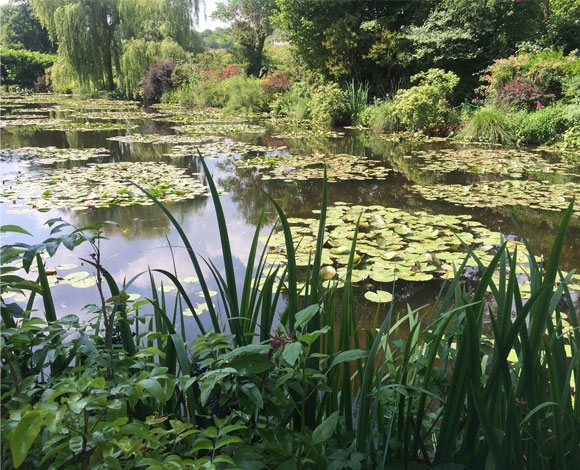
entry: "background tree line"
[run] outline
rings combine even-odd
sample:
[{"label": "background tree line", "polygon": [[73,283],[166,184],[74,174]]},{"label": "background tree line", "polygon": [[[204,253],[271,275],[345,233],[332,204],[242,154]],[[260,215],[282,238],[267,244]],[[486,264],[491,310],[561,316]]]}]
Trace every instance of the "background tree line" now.
[{"label": "background tree line", "polygon": [[201,35],[194,30],[203,0],[13,0],[2,8],[1,38],[4,49],[19,49],[58,54],[50,72],[56,89],[115,90],[129,98],[138,96],[147,70],[152,64],[165,60],[183,62],[204,51],[204,43],[222,48],[223,65],[237,63],[249,76],[258,76],[269,66],[281,66],[266,50],[266,39],[275,31],[282,31],[287,35],[294,64],[299,63],[329,80],[368,83],[373,93],[380,94],[408,80],[411,75],[434,67],[452,71],[461,78],[460,92],[468,95],[475,87],[480,73],[496,59],[504,58],[521,50],[558,49],[566,54],[580,47],[580,0],[392,0],[379,2],[372,0],[229,0],[219,3],[214,16],[232,27]]},{"label": "background tree line", "polygon": [[2,83],[60,92],[98,93],[150,102],[164,101],[190,107],[217,107],[228,113],[263,112],[300,120],[319,127],[360,124],[385,132],[400,131],[447,136],[463,131],[469,139],[539,145],[564,140],[566,147],[577,148],[580,142],[580,0],[227,0],[220,3],[212,16],[230,26],[200,33],[194,29],[204,0],[13,0],[2,8]]}]

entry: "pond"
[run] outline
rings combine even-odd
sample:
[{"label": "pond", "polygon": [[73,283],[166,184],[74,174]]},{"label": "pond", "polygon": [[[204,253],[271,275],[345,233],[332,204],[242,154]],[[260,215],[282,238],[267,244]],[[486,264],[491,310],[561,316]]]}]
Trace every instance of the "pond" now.
[{"label": "pond", "polygon": [[[361,267],[357,299],[361,322],[373,316],[376,307],[365,294],[378,289],[391,290],[394,281],[396,310],[430,305],[461,253],[457,235],[468,244],[475,241],[483,260],[492,254],[501,237],[520,239],[510,215],[518,222],[537,255],[547,256],[562,214],[574,196],[580,201],[580,167],[564,154],[531,149],[523,150],[478,147],[442,142],[417,143],[393,142],[386,136],[359,129],[344,129],[327,133],[302,131],[264,117],[246,120],[184,110],[145,110],[135,103],[75,99],[50,95],[4,96],[2,107],[1,165],[3,182],[0,197],[0,223],[19,225],[35,235],[28,238],[3,235],[2,244],[20,240],[28,243],[39,242],[50,236],[46,221],[57,216],[78,227],[111,220],[119,225],[105,225],[106,240],[101,243],[102,263],[117,281],[128,280],[152,267],[176,271],[193,292],[199,288],[178,234],[162,211],[124,179],[135,180],[162,200],[183,227],[198,255],[220,266],[221,250],[215,214],[198,153],[204,158],[219,189],[228,225],[231,245],[241,273],[245,266],[255,228],[264,211],[264,235],[269,233],[278,216],[265,194],[270,195],[283,209],[300,236],[303,256],[308,254],[308,243],[314,236],[322,189],[322,171],[326,164],[328,175],[329,231],[327,262],[339,270],[344,266],[345,250],[359,216]],[[47,268],[54,271],[54,293],[60,314],[80,314],[86,304],[98,302],[93,271],[78,259],[91,257],[86,244],[71,253],[63,249],[54,257],[46,260]],[[561,265],[564,271],[580,268],[580,206],[578,202],[568,232]],[[128,290],[136,296],[150,297],[149,276],[139,276]],[[577,275],[572,286],[577,303],[580,279]],[[200,293],[197,313],[203,312],[203,298]]]}]

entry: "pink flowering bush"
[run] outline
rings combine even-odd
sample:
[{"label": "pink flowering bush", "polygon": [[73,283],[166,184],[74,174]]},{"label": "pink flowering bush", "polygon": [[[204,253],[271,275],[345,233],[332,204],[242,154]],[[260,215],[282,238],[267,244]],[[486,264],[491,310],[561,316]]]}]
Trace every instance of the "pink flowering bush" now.
[{"label": "pink flowering bush", "polygon": [[513,107],[525,109],[529,111],[539,109],[562,97],[562,84],[570,77],[580,73],[580,58],[574,54],[564,56],[562,52],[542,52],[537,54],[521,54],[503,59],[496,60],[493,65],[488,68],[487,73],[481,78],[484,84],[480,90],[485,97],[497,106],[505,108]]}]

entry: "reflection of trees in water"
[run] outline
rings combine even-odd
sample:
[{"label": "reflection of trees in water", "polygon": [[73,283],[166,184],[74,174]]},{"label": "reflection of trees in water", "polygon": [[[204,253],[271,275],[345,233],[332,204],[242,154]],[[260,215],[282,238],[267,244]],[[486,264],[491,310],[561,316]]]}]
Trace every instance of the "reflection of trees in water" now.
[{"label": "reflection of trees in water", "polygon": [[98,148],[103,147],[108,148],[106,138],[120,135],[124,132],[117,129],[112,129],[110,130],[92,130],[88,131],[76,130],[65,131],[66,140],[69,148]]},{"label": "reflection of trees in water", "polygon": [[69,146],[64,132],[39,129],[37,127],[21,126],[15,126],[8,128],[3,128],[2,133],[1,144],[2,148],[42,147],[46,147],[53,146],[59,148],[68,148]]},{"label": "reflection of trees in water", "polygon": [[231,160],[221,162],[218,166],[224,175],[219,176],[216,183],[228,193],[232,202],[237,208],[236,212],[242,216],[248,225],[257,226],[262,213],[264,211],[264,225],[268,225],[274,223],[277,219],[277,215],[271,206],[264,193],[272,194],[266,188],[266,186],[259,176],[257,170],[248,168],[238,169]]}]

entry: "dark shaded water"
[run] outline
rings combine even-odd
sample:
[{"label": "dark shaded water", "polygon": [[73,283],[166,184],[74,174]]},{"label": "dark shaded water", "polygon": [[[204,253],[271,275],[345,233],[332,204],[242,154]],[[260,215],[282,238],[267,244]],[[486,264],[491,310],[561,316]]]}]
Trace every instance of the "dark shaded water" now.
[{"label": "dark shaded water", "polygon": [[[444,175],[421,170],[415,163],[411,171],[400,164],[401,157],[409,152],[409,148],[360,131],[346,131],[344,138],[278,139],[265,135],[241,134],[221,137],[225,140],[236,140],[275,147],[286,146],[290,151],[302,153],[315,152],[361,156],[376,159],[397,170],[390,173],[386,180],[346,181],[329,184],[329,204],[339,201],[364,205],[379,204],[411,211],[418,210],[448,214],[468,214],[491,229],[506,234],[517,233],[506,210],[469,209],[442,202],[428,201],[410,192],[407,186],[412,183],[452,182],[456,183],[469,182],[478,175],[458,173]],[[76,226],[84,226],[107,220],[118,222],[118,228],[106,228],[107,239],[101,245],[103,264],[118,281],[129,280],[149,267],[176,270],[180,276],[190,276],[194,273],[175,230],[161,211],[154,206],[110,207],[81,211],[52,210],[47,213],[34,212],[14,213],[10,200],[0,202],[0,224],[15,224],[27,229],[35,237],[22,240],[29,243],[47,238],[49,233],[44,221],[58,216]],[[253,232],[263,210],[266,214],[267,230],[277,217],[263,193],[269,194],[280,204],[289,217],[313,217],[312,210],[320,208],[321,181],[295,181],[287,183],[273,180],[263,181],[255,170],[237,169],[231,159],[206,155],[212,174],[219,187],[226,193],[221,199],[227,218],[231,244],[241,271],[245,265]],[[29,171],[24,162],[10,158],[10,150],[23,147],[106,148],[112,153],[102,161],[164,161],[186,169],[193,174],[200,173],[200,163],[196,157],[168,157],[172,144],[130,144],[107,140],[111,136],[135,133],[136,129],[95,131],[47,131],[10,127],[2,130],[1,139],[3,181],[18,171]],[[218,231],[211,199],[201,198],[172,204],[168,207],[183,227],[199,255],[219,265],[221,256]],[[547,255],[559,221],[559,214],[527,210],[521,210],[514,214],[537,253]],[[54,294],[61,314],[80,313],[83,306],[98,299],[95,287],[81,289],[57,284]],[[438,281],[419,285],[403,284],[398,286],[398,307],[404,311],[408,302],[414,307],[431,304],[439,288]],[[568,234],[562,264],[564,271],[580,267],[580,225],[576,219]],[[89,258],[88,245],[84,245],[72,254],[62,249],[58,256],[46,261],[50,269],[61,263],[79,263],[78,257]],[[139,133],[147,134],[167,134],[173,132],[167,123],[148,120],[137,121]],[[145,273],[135,281],[132,290],[149,297],[150,279]],[[373,316],[375,307],[368,304],[360,295],[361,321]],[[69,167],[87,164],[73,161],[58,165]],[[3,235],[2,244],[12,242],[17,238]],[[431,148],[445,144],[431,144]]]}]

